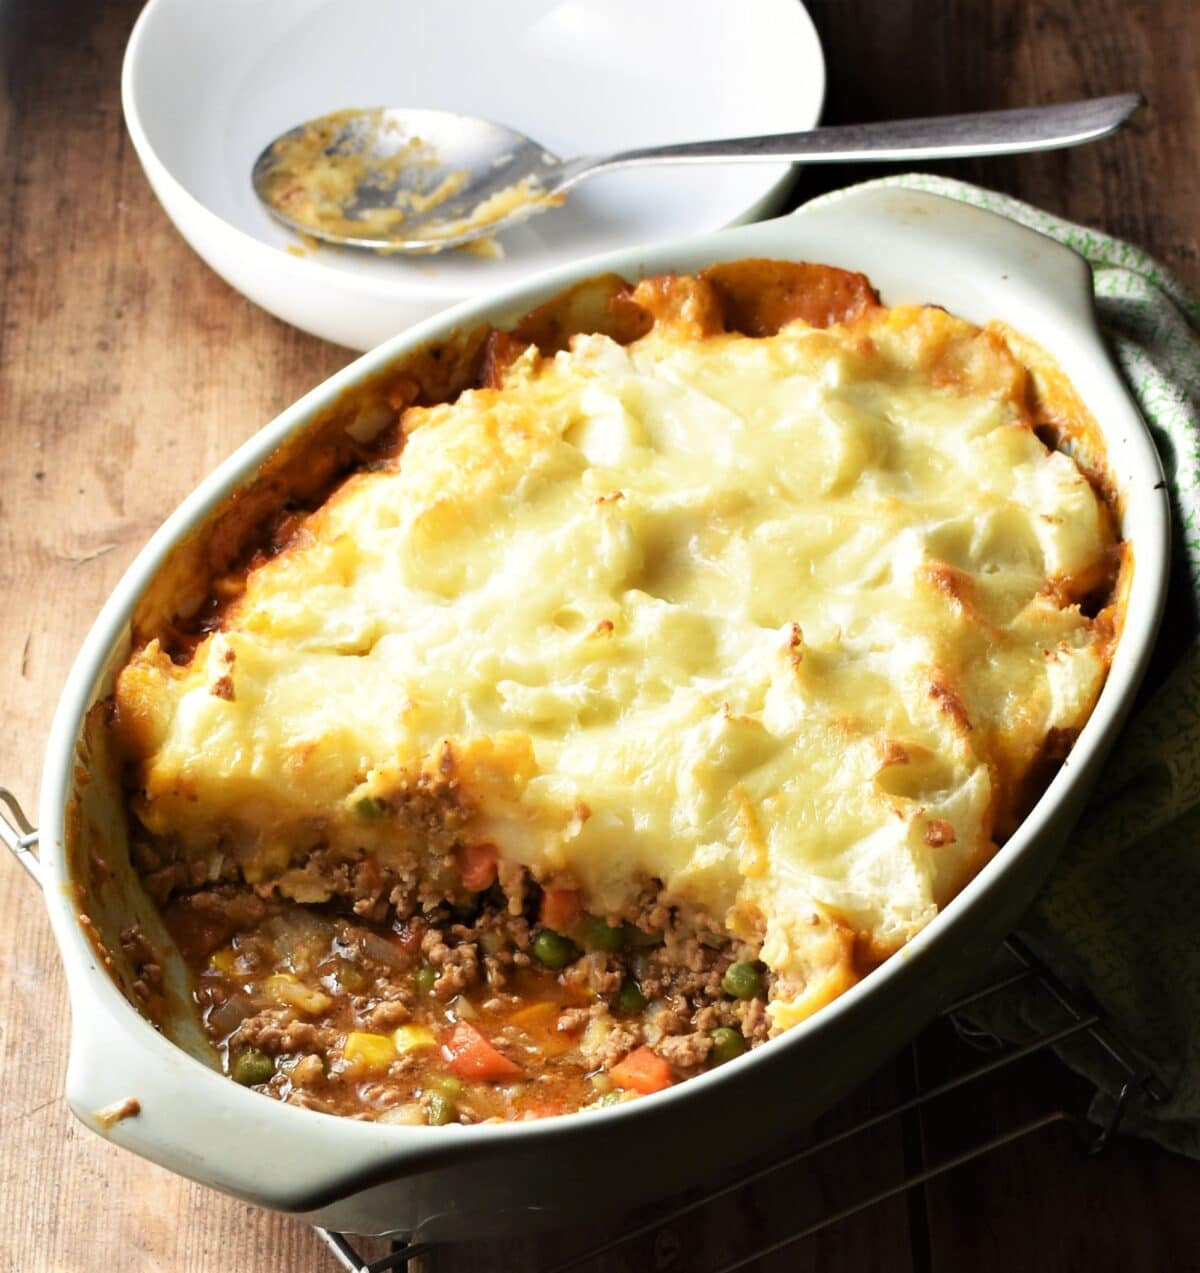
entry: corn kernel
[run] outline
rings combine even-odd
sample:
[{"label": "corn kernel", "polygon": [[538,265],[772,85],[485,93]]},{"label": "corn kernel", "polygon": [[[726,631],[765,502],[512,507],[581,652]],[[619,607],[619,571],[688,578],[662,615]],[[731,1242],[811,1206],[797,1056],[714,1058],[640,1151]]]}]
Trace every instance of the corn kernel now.
[{"label": "corn kernel", "polygon": [[227,975],[235,971],[236,967],[237,955],[236,951],[230,946],[217,951],[210,957],[210,964],[216,971]]},{"label": "corn kernel", "polygon": [[353,1072],[379,1074],[385,1072],[397,1055],[396,1045],[389,1036],[356,1031],[348,1033],[343,1051],[346,1062]]},{"label": "corn kernel", "polygon": [[392,1038],[396,1051],[401,1054],[430,1049],[436,1047],[436,1039],[432,1030],[426,1026],[411,1024],[399,1026],[393,1033]]}]

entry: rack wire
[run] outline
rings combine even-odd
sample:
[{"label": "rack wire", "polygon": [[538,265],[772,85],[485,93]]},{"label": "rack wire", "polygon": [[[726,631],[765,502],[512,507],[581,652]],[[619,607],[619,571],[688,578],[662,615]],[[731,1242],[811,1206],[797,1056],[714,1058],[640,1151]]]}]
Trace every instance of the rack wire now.
[{"label": "rack wire", "polygon": [[[885,1185],[869,1190],[846,1204],[835,1204],[785,1234],[753,1246],[714,1268],[710,1273],[731,1273],[794,1245],[846,1219],[1054,1125],[1069,1124],[1077,1130],[1082,1154],[1101,1154],[1120,1127],[1131,1100],[1139,1094],[1152,1105],[1168,1099],[1167,1090],[1093,1008],[1065,986],[1021,940],[1011,936],[1004,945],[1009,966],[980,988],[947,1005],[939,1015],[967,1042],[987,1057],[932,1085],[905,1096],[793,1152],[750,1167],[720,1185],[658,1210],[647,1220],[638,1220],[546,1267],[538,1273],[570,1273],[641,1239],[652,1239],[656,1252],[671,1240],[671,1227],[728,1197],[845,1144],[994,1075],[1010,1075],[1020,1062],[1083,1036],[1091,1040],[1111,1074],[1116,1095],[1104,1124],[1093,1125],[1082,1112],[1059,1106],[1032,1116]],[[1049,1023],[1020,1044],[1009,1044],[974,1023],[970,1013],[1002,995],[1038,995]],[[406,1269],[413,1261],[436,1250],[436,1244],[393,1242],[391,1252],[371,1260],[361,1255],[350,1235],[320,1228],[315,1231],[330,1251],[335,1267],[350,1273],[384,1273]]]}]

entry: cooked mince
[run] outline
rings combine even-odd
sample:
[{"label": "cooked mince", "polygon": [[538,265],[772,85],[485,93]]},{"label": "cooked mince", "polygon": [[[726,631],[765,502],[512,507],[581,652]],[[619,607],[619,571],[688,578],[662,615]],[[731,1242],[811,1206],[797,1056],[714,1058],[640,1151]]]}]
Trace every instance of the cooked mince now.
[{"label": "cooked mince", "polygon": [[243,885],[217,885],[176,896],[164,911],[168,927],[196,976],[196,994],[209,1035],[233,1079],[305,1108],[389,1122],[438,1123],[538,1117],[607,1104],[657,1090],[736,1056],[767,1038],[767,977],[752,948],[729,940],[717,924],[650,882],[629,915],[586,914],[575,889],[541,889],[524,876],[511,896],[497,882],[457,903],[437,905],[420,914],[364,920],[347,905],[302,906],[288,901],[264,900]]}]

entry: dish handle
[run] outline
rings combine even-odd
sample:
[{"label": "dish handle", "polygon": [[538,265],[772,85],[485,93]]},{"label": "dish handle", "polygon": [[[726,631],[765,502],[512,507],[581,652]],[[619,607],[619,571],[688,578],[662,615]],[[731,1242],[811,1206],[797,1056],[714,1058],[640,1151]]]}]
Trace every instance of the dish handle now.
[{"label": "dish handle", "polygon": [[6,788],[0,786],[0,839],[12,853],[38,886],[43,887],[41,868],[35,849],[38,842],[38,832],[28,820],[17,797]]},{"label": "dish handle", "polygon": [[[1093,333],[1096,329],[1091,267],[1074,249],[997,211],[988,210],[951,196],[905,187],[868,183],[827,194],[790,212],[784,218],[802,233],[806,250],[822,259],[866,272],[888,304],[935,303],[969,320],[984,323],[999,304],[1007,307],[1018,293],[1040,328],[1024,332],[1052,348],[1064,320]],[[915,293],[913,275],[925,281]]]}]

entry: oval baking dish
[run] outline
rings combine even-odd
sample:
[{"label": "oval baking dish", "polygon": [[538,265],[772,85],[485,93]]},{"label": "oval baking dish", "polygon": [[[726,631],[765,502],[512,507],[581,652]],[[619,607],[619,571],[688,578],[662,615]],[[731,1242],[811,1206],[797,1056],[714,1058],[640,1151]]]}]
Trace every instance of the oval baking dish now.
[{"label": "oval baking dish", "polygon": [[[662,1196],[792,1135],[908,1039],[989,955],[1031,901],[1068,833],[1128,710],[1149,655],[1164,597],[1168,546],[1168,505],[1154,447],[1101,342],[1093,320],[1089,270],[1073,252],[1001,218],[932,195],[875,189],[856,191],[774,222],[582,262],[412,328],[359,360],[294,405],[229,459],[167,520],[119,583],[80,651],[59,704],[48,745],[40,807],[40,845],[46,900],[67,973],[74,1020],[66,1096],[80,1120],[137,1153],[213,1187],[339,1229],[362,1233],[405,1232],[443,1240],[559,1223]],[[253,480],[267,458],[345,393],[430,341],[485,322],[503,327],[584,277],[614,271],[629,279],[753,256],[818,261],[867,274],[888,304],[933,303],[978,324],[999,319],[1031,338],[1058,360],[1100,425],[1134,567],[1123,630],[1098,704],[1066,761],[1026,820],[960,895],[902,950],[828,1006],[746,1057],[644,1101],[531,1123],[434,1128],[394,1126],[339,1119],[261,1098],[213,1070],[198,1023],[182,1014],[165,1037],[136,1012],[98,956],[91,920],[80,919],[79,890],[108,950],[121,926],[152,919],[152,909],[123,862],[124,818],[120,785],[86,721],[89,708],[112,690],[112,677],[128,654],[131,615],[150,583],[216,506]],[[168,983],[182,1003],[183,965],[168,959]],[[101,858],[100,886],[72,864]],[[638,1171],[626,1169],[635,1145]]]}]

